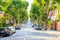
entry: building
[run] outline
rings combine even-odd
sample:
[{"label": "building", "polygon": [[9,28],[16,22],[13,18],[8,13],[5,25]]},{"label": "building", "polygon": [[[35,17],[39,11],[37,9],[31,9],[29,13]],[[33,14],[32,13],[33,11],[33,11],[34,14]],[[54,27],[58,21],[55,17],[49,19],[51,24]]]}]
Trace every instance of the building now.
[{"label": "building", "polygon": [[52,21],[51,27],[49,24],[50,28],[52,28],[54,30],[60,30],[60,24],[59,26],[60,22],[56,22],[56,17],[57,19],[56,15],[58,14],[58,9],[56,9],[51,11],[50,10],[48,17],[48,19],[51,19]]}]

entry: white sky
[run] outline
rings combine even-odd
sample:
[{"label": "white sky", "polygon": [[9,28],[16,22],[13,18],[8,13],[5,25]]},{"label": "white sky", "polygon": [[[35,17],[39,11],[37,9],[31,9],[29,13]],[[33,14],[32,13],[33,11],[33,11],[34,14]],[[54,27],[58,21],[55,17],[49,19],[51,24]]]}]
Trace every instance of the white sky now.
[{"label": "white sky", "polygon": [[30,15],[29,17],[30,13],[31,6],[33,2],[33,0],[25,0],[23,1],[27,1],[29,4],[27,8],[29,19],[28,17],[28,21],[30,21]]},{"label": "white sky", "polygon": [[26,0],[29,4],[28,9],[27,7],[28,14],[30,11],[32,2],[34,1],[32,0]]},{"label": "white sky", "polygon": [[[29,16],[30,14],[30,12],[31,6],[33,2],[33,0],[26,0],[29,4],[27,9],[28,13]],[[29,22],[30,20],[30,16],[28,20]]]}]

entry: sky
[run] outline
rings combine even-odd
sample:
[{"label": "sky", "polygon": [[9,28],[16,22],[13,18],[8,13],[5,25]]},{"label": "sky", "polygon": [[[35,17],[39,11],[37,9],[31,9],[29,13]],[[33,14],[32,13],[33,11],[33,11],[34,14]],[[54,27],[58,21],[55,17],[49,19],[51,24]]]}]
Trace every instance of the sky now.
[{"label": "sky", "polygon": [[32,2],[33,4],[33,0],[26,0],[29,4],[28,8],[27,9],[27,10],[29,14],[31,7]]},{"label": "sky", "polygon": [[[29,16],[30,14],[30,12],[31,6],[33,2],[33,0],[26,0],[29,4],[27,9],[28,13]],[[29,22],[30,20],[30,16],[28,20]]]}]

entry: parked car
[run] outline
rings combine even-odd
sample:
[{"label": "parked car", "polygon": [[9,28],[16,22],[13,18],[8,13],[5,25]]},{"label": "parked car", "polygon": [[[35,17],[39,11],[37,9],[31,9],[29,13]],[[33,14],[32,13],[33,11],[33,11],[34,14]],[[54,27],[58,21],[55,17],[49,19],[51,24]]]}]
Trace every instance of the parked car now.
[{"label": "parked car", "polygon": [[20,30],[21,29],[20,24],[17,24],[15,29],[18,30]]},{"label": "parked car", "polygon": [[10,29],[6,27],[7,28],[0,28],[0,36],[10,36],[12,33]]},{"label": "parked car", "polygon": [[42,30],[42,27],[41,27],[37,25],[33,25],[32,27],[37,30]]},{"label": "parked car", "polygon": [[32,26],[33,28],[38,25],[34,24]]},{"label": "parked car", "polygon": [[18,30],[22,29],[21,28],[17,26],[15,29]]},{"label": "parked car", "polygon": [[14,27],[15,26],[10,26],[12,27],[9,27],[12,32],[12,34],[16,33],[16,31]]},{"label": "parked car", "polygon": [[42,27],[37,27],[34,29],[38,30],[42,30]]}]

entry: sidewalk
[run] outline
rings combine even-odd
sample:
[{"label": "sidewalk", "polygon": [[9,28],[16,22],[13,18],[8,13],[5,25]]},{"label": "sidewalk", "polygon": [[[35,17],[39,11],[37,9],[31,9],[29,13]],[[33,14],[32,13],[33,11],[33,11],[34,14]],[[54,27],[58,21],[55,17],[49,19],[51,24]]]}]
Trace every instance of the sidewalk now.
[{"label": "sidewalk", "polygon": [[53,34],[57,36],[58,37],[60,37],[60,31],[54,31],[50,30],[52,31],[46,31],[46,33],[51,34]]}]

